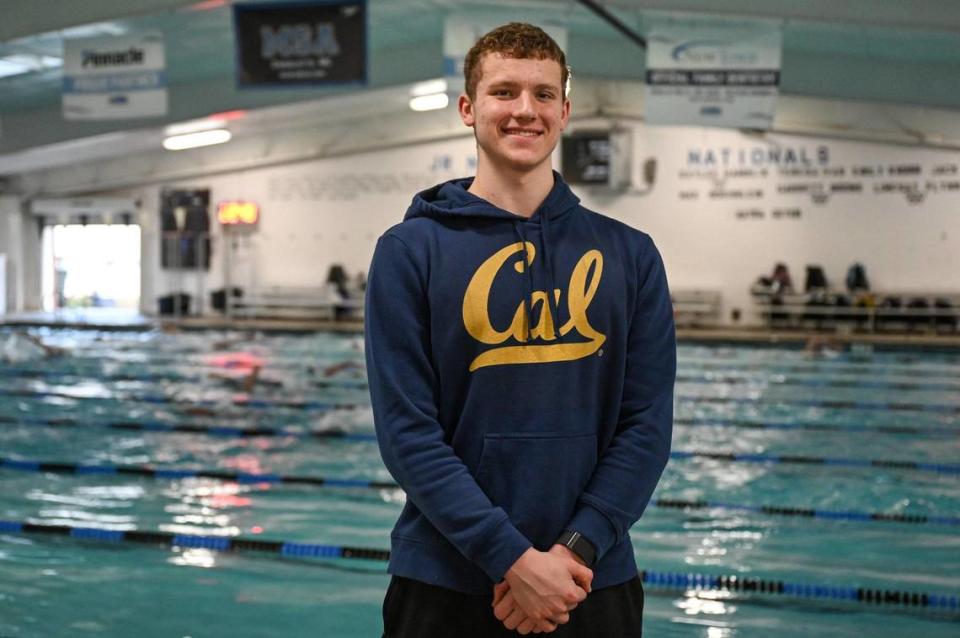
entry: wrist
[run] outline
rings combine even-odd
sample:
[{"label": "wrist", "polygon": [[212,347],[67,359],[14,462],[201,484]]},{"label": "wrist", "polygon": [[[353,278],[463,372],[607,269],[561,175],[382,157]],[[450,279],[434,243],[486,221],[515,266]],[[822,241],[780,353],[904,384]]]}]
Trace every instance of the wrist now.
[{"label": "wrist", "polygon": [[533,547],[529,547],[508,569],[503,576],[505,580],[521,577],[527,570],[529,562],[532,557],[531,551],[532,552],[538,551]]},{"label": "wrist", "polygon": [[572,559],[582,565],[586,566],[586,562],[578,555],[565,545],[557,543],[552,546],[551,551],[559,554],[564,557]]},{"label": "wrist", "polygon": [[578,532],[567,529],[563,531],[556,543],[565,547],[580,558],[583,564],[591,569],[596,561],[596,549],[595,545]]}]

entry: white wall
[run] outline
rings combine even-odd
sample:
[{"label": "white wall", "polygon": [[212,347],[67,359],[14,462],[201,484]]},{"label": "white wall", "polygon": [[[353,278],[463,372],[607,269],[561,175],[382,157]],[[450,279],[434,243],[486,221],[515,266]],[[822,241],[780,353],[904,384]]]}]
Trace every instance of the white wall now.
[{"label": "white wall", "polygon": [[[716,288],[723,292],[725,319],[732,308],[743,308],[746,321],[755,322],[748,287],[760,275],[770,273],[775,262],[784,261],[791,270],[795,286],[802,286],[806,264],[821,264],[832,286],[842,289],[847,268],[856,260],[864,264],[874,290],[888,291],[960,292],[960,153],[787,135],[756,136],[728,130],[664,128],[633,125],[635,166],[650,156],[658,160],[657,180],[649,195],[629,194],[613,199],[587,195],[584,201],[652,234],[663,253],[672,288]],[[779,148],[781,164],[757,159]],[[863,192],[830,192],[843,184],[859,185]],[[914,190],[913,204],[904,192],[885,190],[892,187]],[[919,168],[919,175],[895,174],[911,166]],[[775,217],[776,211],[798,213],[799,217]],[[868,167],[878,174],[871,176],[853,174]],[[781,192],[796,187],[808,187],[808,192]],[[798,161],[784,161],[790,151]],[[716,162],[706,163],[710,151]],[[727,197],[711,197],[712,190]]]},{"label": "white wall", "polygon": [[[935,170],[959,170],[960,153],[787,135],[749,136],[736,131],[652,127],[626,122],[633,132],[635,188],[624,194],[577,188],[586,205],[651,233],[663,253],[673,289],[713,288],[723,292],[725,319],[732,308],[742,308],[745,322],[755,322],[748,287],[760,274],[768,274],[777,260],[788,263],[796,286],[802,286],[806,264],[822,264],[831,283],[841,288],[849,264],[862,261],[876,290],[960,291],[960,173],[934,175]],[[262,206],[260,229],[241,243],[232,283],[247,286],[320,286],[331,263],[342,263],[351,274],[367,268],[377,236],[401,219],[414,192],[444,179],[472,173],[473,139],[466,135],[458,139],[190,180],[175,186],[212,188],[212,203],[227,199],[249,199]],[[144,249],[145,309],[155,308],[154,296],[173,290],[200,291],[198,281],[159,270],[157,229],[159,189],[144,189]],[[222,285],[220,241],[215,240],[214,264],[209,278],[204,278],[205,292]],[[657,158],[657,177],[648,193],[640,177],[643,160]],[[928,191],[919,202],[911,203],[903,192],[882,191],[891,184]],[[921,175],[890,175],[891,167],[919,166]],[[831,192],[836,184],[860,184],[861,193]],[[884,174],[873,176],[853,175],[865,165]],[[767,160],[770,148],[780,148],[780,164]],[[805,193],[780,191],[800,184],[810,189]],[[774,217],[776,210],[790,211],[797,216]],[[782,169],[800,170],[801,174],[785,174]],[[825,199],[812,195],[822,189]]]},{"label": "white wall", "polygon": [[[415,192],[443,180],[472,173],[473,137],[466,136],[448,142],[414,145],[404,148],[246,171],[169,184],[179,188],[211,188],[212,209],[219,201],[243,199],[255,202],[261,206],[260,224],[254,233],[237,241],[231,278],[231,285],[261,286],[318,287],[324,283],[330,264],[341,263],[350,275],[367,270],[376,240],[387,228],[401,220]],[[214,253],[209,276],[202,286],[195,274],[159,269],[159,186],[141,190],[143,227],[144,311],[154,309],[156,296],[179,290],[198,295],[203,286],[206,293],[223,285],[223,236],[219,228],[214,230]]]}]

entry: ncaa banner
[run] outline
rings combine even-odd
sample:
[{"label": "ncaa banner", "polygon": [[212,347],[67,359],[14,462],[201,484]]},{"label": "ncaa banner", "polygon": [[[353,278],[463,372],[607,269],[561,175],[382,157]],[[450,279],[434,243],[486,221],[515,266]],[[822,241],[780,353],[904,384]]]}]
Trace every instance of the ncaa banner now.
[{"label": "ncaa banner", "polygon": [[164,43],[162,34],[151,33],[138,35],[74,39],[64,40],[64,55],[62,103],[63,117],[68,120],[102,120],[164,116],[167,112],[168,102]]},{"label": "ncaa banner", "polygon": [[367,80],[367,0],[319,0],[310,2],[239,4],[233,6],[234,29],[237,49],[237,83],[239,88],[253,88],[318,86],[342,84],[365,84]]},{"label": "ncaa banner", "polygon": [[[464,61],[467,53],[479,38],[488,32],[505,23],[505,18],[478,17],[455,14],[447,18],[444,25],[443,60],[443,68],[444,76],[448,78],[456,78],[462,81]],[[565,27],[549,23],[537,24],[553,39],[566,54],[567,48],[567,31]]]},{"label": "ncaa banner", "polygon": [[765,20],[727,19],[676,15],[654,17],[648,36],[647,64],[645,92],[645,117],[648,124],[768,129],[773,122],[780,77],[782,30],[779,22]]}]

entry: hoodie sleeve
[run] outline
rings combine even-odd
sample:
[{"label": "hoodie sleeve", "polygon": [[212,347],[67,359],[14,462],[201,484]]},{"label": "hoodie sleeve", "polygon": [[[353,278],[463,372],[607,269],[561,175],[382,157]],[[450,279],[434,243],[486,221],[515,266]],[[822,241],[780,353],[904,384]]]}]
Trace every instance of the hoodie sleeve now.
[{"label": "hoodie sleeve", "polygon": [[387,233],[378,243],[369,273],[365,312],[366,355],[370,390],[378,442],[384,463],[410,500],[448,541],[496,582],[532,544],[511,522],[503,508],[494,506],[444,437],[444,431],[438,420],[438,380],[431,356],[426,280],[406,245],[397,237]]},{"label": "hoodie sleeve", "polygon": [[575,511],[566,528],[579,532],[595,545],[598,560],[627,536],[630,528],[642,516],[669,458],[672,431],[673,395],[676,370],[676,342],[672,307],[662,260],[652,241],[647,238],[648,245],[638,273],[638,292],[629,330],[624,387],[616,434],[602,455],[586,488],[579,498]]}]

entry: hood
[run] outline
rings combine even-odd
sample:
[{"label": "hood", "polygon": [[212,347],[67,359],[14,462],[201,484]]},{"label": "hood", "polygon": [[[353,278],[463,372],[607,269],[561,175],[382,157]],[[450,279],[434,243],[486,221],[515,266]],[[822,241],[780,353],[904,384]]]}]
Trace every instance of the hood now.
[{"label": "hood", "polygon": [[578,205],[580,200],[573,193],[558,173],[554,171],[554,186],[538,209],[529,219],[502,209],[486,200],[467,191],[473,181],[473,177],[454,179],[418,193],[414,198],[404,217],[405,220],[420,217],[440,218],[454,216],[462,216],[503,219],[513,221],[524,221],[539,222],[543,216],[553,221]]}]

